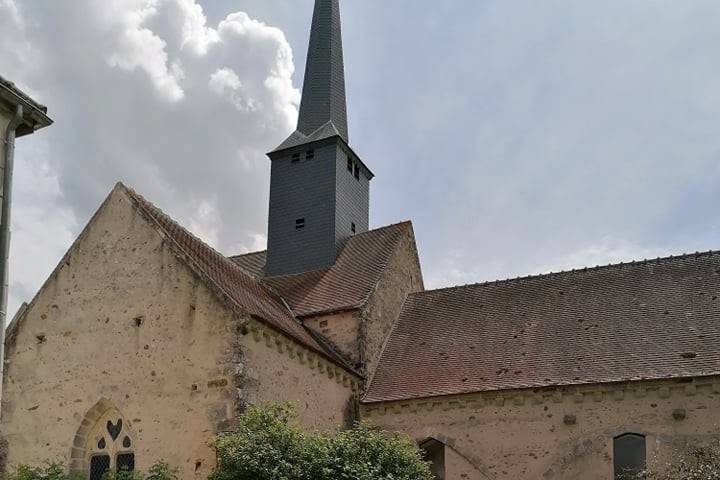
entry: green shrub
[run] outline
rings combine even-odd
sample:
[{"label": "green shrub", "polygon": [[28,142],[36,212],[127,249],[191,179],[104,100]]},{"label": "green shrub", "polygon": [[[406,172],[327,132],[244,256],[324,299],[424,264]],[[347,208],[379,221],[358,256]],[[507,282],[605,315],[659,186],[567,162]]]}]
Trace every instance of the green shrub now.
[{"label": "green shrub", "polygon": [[352,429],[333,435],[305,432],[293,424],[294,414],[289,406],[270,405],[264,408],[251,407],[239,420],[236,431],[219,437],[213,444],[217,452],[218,464],[209,480],[432,480],[432,476],[418,449],[409,439],[377,430],[365,425],[359,425]]},{"label": "green shrub", "polygon": [[[85,480],[85,475],[69,473],[66,467],[56,463],[50,463],[43,467],[33,467],[25,465],[19,466],[14,472],[9,475],[7,480]],[[177,480],[176,472],[164,463],[157,463],[151,467],[145,475],[140,472],[118,471],[109,471],[103,476],[103,480]]]},{"label": "green shrub", "polygon": [[84,480],[82,475],[68,473],[66,468],[56,463],[50,463],[43,467],[32,467],[25,465],[20,466],[12,473],[8,476],[8,480]]},{"label": "green shrub", "polygon": [[654,467],[633,478],[633,480],[720,480],[720,441],[717,440],[707,444],[693,445],[689,444],[674,448],[669,459],[659,459],[654,462]]},{"label": "green shrub", "polygon": [[0,436],[0,479],[4,478],[6,467],[7,454],[8,444],[6,440]]}]

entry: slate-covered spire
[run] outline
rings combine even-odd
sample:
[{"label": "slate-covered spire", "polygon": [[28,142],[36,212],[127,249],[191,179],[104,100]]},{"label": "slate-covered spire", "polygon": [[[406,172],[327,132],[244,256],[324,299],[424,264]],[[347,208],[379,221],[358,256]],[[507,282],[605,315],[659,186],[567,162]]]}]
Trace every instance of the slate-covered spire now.
[{"label": "slate-covered spire", "polygon": [[343,55],[341,34],[339,0],[315,0],[314,11],[298,127],[287,139],[268,155],[271,161],[271,172],[267,254],[264,272],[266,276],[279,276],[319,270],[332,266],[349,238],[369,230],[369,205],[370,183],[374,175],[349,145],[348,138]]},{"label": "slate-covered spire", "polygon": [[339,0],[316,0],[314,10],[298,124],[298,131],[308,136],[330,121],[344,140],[349,141],[348,133],[344,67]]}]

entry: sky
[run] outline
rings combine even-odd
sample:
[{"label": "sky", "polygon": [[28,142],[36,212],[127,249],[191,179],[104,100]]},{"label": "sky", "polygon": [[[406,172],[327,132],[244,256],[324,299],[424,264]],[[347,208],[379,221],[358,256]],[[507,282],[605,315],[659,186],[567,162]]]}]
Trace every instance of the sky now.
[{"label": "sky", "polygon": [[[408,219],[413,221],[427,288],[432,288],[720,248],[720,28],[720,3],[715,0],[609,0],[605,1],[537,0],[341,0],[351,144],[377,176],[371,188],[371,226],[376,227]],[[236,254],[265,248],[270,151],[295,128],[312,10],[312,0],[0,0],[0,73],[45,104],[56,124],[17,142],[11,258],[10,314],[35,294],[117,181],[125,182],[223,253]]]}]

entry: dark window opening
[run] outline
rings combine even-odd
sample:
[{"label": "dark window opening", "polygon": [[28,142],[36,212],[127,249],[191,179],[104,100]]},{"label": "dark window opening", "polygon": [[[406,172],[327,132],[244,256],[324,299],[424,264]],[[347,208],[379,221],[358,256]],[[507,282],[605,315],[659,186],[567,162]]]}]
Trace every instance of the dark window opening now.
[{"label": "dark window opening", "polygon": [[117,455],[116,460],[116,467],[117,471],[134,471],[135,467],[135,457],[133,453],[122,453]]},{"label": "dark window opening", "polygon": [[109,470],[110,466],[110,457],[107,455],[99,455],[91,457],[90,464],[90,480],[101,480],[104,474]]},{"label": "dark window opening", "polygon": [[352,234],[355,234],[356,232],[356,225],[355,223],[351,223],[351,230]]},{"label": "dark window opening", "polygon": [[617,480],[625,480],[635,478],[646,469],[646,441],[645,436],[637,434],[628,433],[619,436],[614,439],[613,443],[614,457],[614,478]]},{"label": "dark window opening", "polygon": [[300,161],[300,153],[297,153],[292,155],[292,163],[296,163]]},{"label": "dark window opening", "polygon": [[347,170],[350,172],[354,171],[353,170],[353,162],[351,158],[349,157],[348,156],[347,163]]},{"label": "dark window opening", "polygon": [[298,229],[304,229],[305,227],[305,218],[300,218],[295,221],[295,228]]},{"label": "dark window opening", "polygon": [[356,164],[355,163],[354,174],[355,178],[359,180],[360,176],[360,169],[358,165]]},{"label": "dark window opening", "polygon": [[445,444],[432,438],[420,444],[420,448],[426,461],[430,462],[430,466],[431,472],[436,480],[445,480],[446,476],[445,471]]},{"label": "dark window opening", "polygon": [[315,155],[315,151],[314,150],[310,150],[306,152],[306,157],[305,155],[306,160],[309,160],[314,159]]}]

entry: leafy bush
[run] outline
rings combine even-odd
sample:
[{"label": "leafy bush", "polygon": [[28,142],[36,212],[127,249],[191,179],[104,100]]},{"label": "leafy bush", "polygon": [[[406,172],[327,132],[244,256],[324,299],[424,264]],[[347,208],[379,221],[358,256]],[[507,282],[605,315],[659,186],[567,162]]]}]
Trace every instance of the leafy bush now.
[{"label": "leafy bush", "polygon": [[15,472],[9,475],[8,480],[83,480],[83,476],[76,474],[70,474],[65,467],[55,463],[51,463],[43,467],[32,467],[25,465],[19,466]]},{"label": "leafy bush", "polygon": [[329,456],[324,479],[357,480],[401,480],[432,479],[428,464],[423,461],[422,455],[416,445],[407,438],[399,435],[382,432],[365,425],[360,425],[352,429],[340,433],[329,442]]},{"label": "leafy bush", "polygon": [[7,452],[8,445],[6,440],[0,436],[0,479],[4,478],[6,468]]},{"label": "leafy bush", "polygon": [[716,441],[703,445],[686,445],[682,447],[675,448],[669,460],[656,462],[657,467],[649,470],[635,477],[635,480],[720,480],[720,441]]},{"label": "leafy bush", "polygon": [[[66,468],[56,463],[50,463],[43,467],[33,467],[25,465],[19,466],[14,472],[10,474],[7,480],[85,480],[85,475],[69,473]],[[119,471],[109,471],[103,476],[103,480],[177,480],[176,472],[164,463],[157,463],[151,467],[144,476],[141,472]]]},{"label": "leafy bush", "polygon": [[171,468],[168,464],[163,462],[159,462],[152,466],[148,471],[145,477],[145,480],[176,480],[178,479],[176,470]]},{"label": "leafy bush", "polygon": [[433,478],[417,447],[408,439],[376,430],[366,425],[359,425],[354,428],[336,435],[308,433],[293,425],[294,414],[289,406],[272,405],[264,408],[251,407],[240,419],[236,431],[219,437],[214,444],[219,462],[209,480],[429,480]]}]

